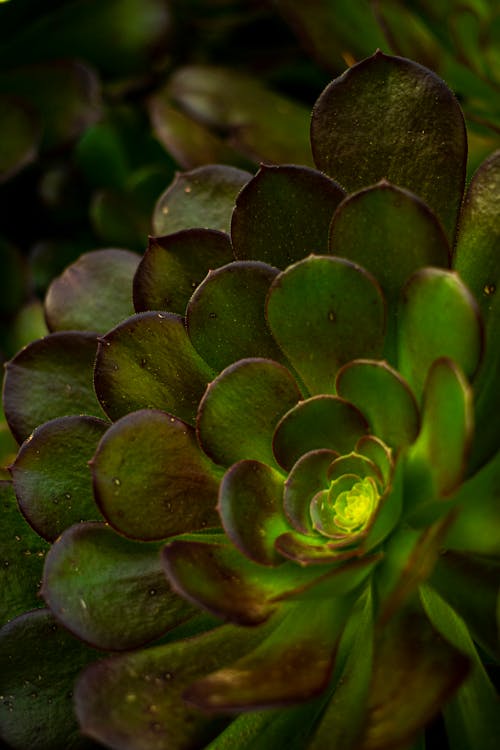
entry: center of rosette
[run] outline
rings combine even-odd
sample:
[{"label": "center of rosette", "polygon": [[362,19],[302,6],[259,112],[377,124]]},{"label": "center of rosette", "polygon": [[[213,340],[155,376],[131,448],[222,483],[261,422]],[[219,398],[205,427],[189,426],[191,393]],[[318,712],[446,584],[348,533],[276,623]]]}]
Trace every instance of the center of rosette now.
[{"label": "center of rosette", "polygon": [[344,489],[339,492],[338,483],[342,483],[340,479],[332,483],[328,495],[328,499],[333,511],[333,519],[337,528],[348,533],[361,530],[369,521],[375,509],[380,496],[374,479],[369,477],[355,481],[349,490]]}]

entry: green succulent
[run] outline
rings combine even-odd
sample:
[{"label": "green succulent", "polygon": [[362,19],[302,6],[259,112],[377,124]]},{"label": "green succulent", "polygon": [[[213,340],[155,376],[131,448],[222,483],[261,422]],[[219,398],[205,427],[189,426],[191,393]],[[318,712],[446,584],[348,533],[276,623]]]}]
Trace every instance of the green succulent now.
[{"label": "green succulent", "polygon": [[[462,112],[451,91],[431,71],[411,61],[377,52],[332,82],[319,97],[312,114],[311,143],[315,167],[263,164],[255,176],[234,167],[211,165],[180,174],[159,200],[153,221],[156,234],[143,258],[126,251],[105,250],[84,255],[51,284],[44,304],[50,335],[28,345],[7,364],[3,404],[10,429],[21,446],[1,491],[6,512],[4,582],[5,624],[0,637],[2,660],[0,734],[14,749],[106,746],[121,750],[307,748],[311,750],[420,750],[438,746],[458,750],[494,750],[499,734],[497,679],[500,578],[498,324],[500,153],[481,164],[464,195],[467,142]],[[43,608],[32,609],[43,557]]]}]

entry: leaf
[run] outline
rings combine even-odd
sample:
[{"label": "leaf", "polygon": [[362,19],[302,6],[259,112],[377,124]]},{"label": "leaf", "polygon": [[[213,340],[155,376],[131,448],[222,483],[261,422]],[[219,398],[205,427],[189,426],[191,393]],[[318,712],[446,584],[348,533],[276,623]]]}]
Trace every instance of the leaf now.
[{"label": "leaf", "polygon": [[224,528],[228,537],[243,554],[258,563],[273,566],[283,561],[273,546],[278,536],[288,530],[283,511],[283,477],[268,466],[257,461],[246,460],[233,464],[224,476],[219,490],[218,511]]},{"label": "leaf", "polygon": [[[74,414],[85,414],[102,417],[103,412],[98,402],[92,385],[93,369],[97,346],[96,336],[90,333],[70,332],[57,332],[29,344],[7,363],[4,384],[4,408],[8,424],[18,442],[22,442],[39,425],[54,418]],[[26,398],[28,392],[30,397]]]},{"label": "leaf", "polygon": [[275,466],[272,448],[272,439],[275,426],[283,414],[302,397],[290,372],[283,366],[271,360],[251,358],[242,360],[228,367],[210,383],[200,404],[197,420],[198,437],[202,448],[212,460],[224,466],[228,466],[242,459],[259,461]]},{"label": "leaf", "polygon": [[71,632],[86,643],[105,650],[124,650],[133,649],[157,638],[177,625],[189,619],[194,613],[193,608],[171,590],[160,565],[158,545],[140,543],[122,538],[104,524],[87,523],[73,526],[64,532],[47,556],[41,593],[47,605],[60,622]]},{"label": "leaf", "polygon": [[251,177],[250,173],[233,167],[218,165],[205,165],[188,172],[178,174],[172,184],[159,198],[153,216],[153,231],[156,236],[170,234],[184,229],[203,228],[229,232],[231,216],[237,193]]},{"label": "leaf", "polygon": [[180,420],[163,412],[154,410],[141,410],[122,417],[106,432],[97,449],[91,465],[96,500],[106,519],[121,533],[132,538],[146,540],[164,539],[175,534],[220,524],[215,510],[220,472],[199,449],[193,429]]},{"label": "leaf", "polygon": [[41,609],[24,614],[7,624],[0,632],[0,659],[2,666],[0,677],[0,691],[4,697],[0,703],[0,737],[13,748],[29,748],[33,750],[89,750],[96,745],[81,735],[74,715],[72,693],[74,680],[82,668],[99,657],[99,653],[77,640],[57,624],[49,610]]},{"label": "leaf", "polygon": [[23,443],[10,469],[14,488],[21,512],[40,536],[53,542],[66,528],[83,520],[100,520],[101,515],[94,501],[88,462],[94,453],[97,444],[109,425],[102,420],[84,416],[68,416],[49,421],[35,430],[28,440]]},{"label": "leaf", "polygon": [[135,312],[131,303],[132,280],[140,258],[134,253],[124,250],[106,249],[84,254],[64,271],[49,287],[45,300],[45,315],[50,330],[88,330],[104,333]]},{"label": "leaf", "polygon": [[94,379],[96,392],[103,409],[113,419],[117,419],[130,412],[146,408],[167,411],[192,424],[200,400],[208,382],[213,378],[213,372],[195,351],[188,337],[181,316],[169,313],[146,312],[130,317],[99,340]]},{"label": "leaf", "polygon": [[44,559],[48,546],[31,528],[19,511],[12,485],[9,481],[0,481],[0,547],[2,551],[0,565],[0,625],[30,609],[40,607],[41,603],[37,595],[41,580]]},{"label": "leaf", "polygon": [[279,346],[302,378],[312,395],[322,393],[333,393],[335,374],[342,365],[351,360],[360,357],[377,358],[382,352],[385,330],[385,303],[379,287],[375,279],[361,268],[343,259],[321,256],[311,256],[290,267],[277,276],[270,288],[267,304],[267,317],[270,329]]},{"label": "leaf", "polygon": [[313,532],[310,511],[310,504],[313,497],[321,490],[327,489],[329,483],[327,471],[333,460],[337,457],[338,453],[329,449],[317,449],[308,452],[299,458],[293,466],[285,482],[283,496],[283,505],[286,516],[297,531],[305,534]]},{"label": "leaf", "polygon": [[277,425],[273,440],[273,449],[279,464],[289,471],[300,457],[313,450],[328,449],[342,454],[351,452],[357,440],[368,431],[368,426],[364,416],[350,403],[335,396],[315,396],[301,402],[288,411]]},{"label": "leaf", "polygon": [[187,304],[196,287],[201,283],[210,269],[225,265],[233,259],[231,243],[227,234],[215,230],[205,229],[187,229],[158,238],[150,238],[148,247],[137,269],[133,283],[133,296],[136,312],[151,310],[165,310],[183,315]]},{"label": "leaf", "polygon": [[238,360],[250,357],[258,357],[282,361],[283,356],[271,335],[265,317],[265,300],[271,283],[278,273],[277,269],[260,262],[244,261],[236,261],[210,272],[193,294],[186,309],[186,324],[189,336],[195,348],[208,364],[216,370],[220,371]]},{"label": "leaf", "polygon": [[464,120],[458,103],[444,82],[427,69],[406,59],[388,56],[378,50],[373,56],[355,65],[328,85],[317,101],[312,115],[311,140],[315,162],[318,168],[335,179],[350,193],[371,185],[384,178],[395,185],[410,190],[425,202],[441,221],[449,241],[453,242],[465,179],[466,139]]},{"label": "leaf", "polygon": [[279,268],[284,268],[312,253],[327,254],[328,230],[333,212],[344,196],[344,192],[337,184],[321,173],[310,168],[294,166],[274,166],[262,164],[256,175],[246,184],[237,197],[231,223],[231,235],[236,259],[244,260],[249,259],[263,261]]},{"label": "leaf", "polygon": [[35,159],[38,151],[39,133],[39,124],[37,115],[22,101],[2,95],[0,99],[0,104],[2,112],[2,121],[0,133],[0,183],[9,179]]}]

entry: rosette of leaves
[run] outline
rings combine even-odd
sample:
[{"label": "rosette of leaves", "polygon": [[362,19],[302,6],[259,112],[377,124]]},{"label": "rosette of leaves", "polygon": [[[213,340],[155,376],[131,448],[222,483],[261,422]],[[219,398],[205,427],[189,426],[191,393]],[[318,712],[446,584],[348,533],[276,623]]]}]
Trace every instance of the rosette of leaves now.
[{"label": "rosette of leaves", "polygon": [[[165,235],[153,239],[143,259],[122,250],[85,255],[52,284],[44,304],[50,335],[25,347],[7,366],[3,403],[11,430],[21,446],[4,489],[10,508],[15,494],[23,515],[14,542],[9,535],[4,570],[8,617],[33,606],[34,581],[23,576],[24,548],[45,556],[41,594],[47,607],[12,618],[3,628],[0,643],[7,667],[2,674],[1,736],[15,748],[82,746],[85,735],[111,749],[276,748],[383,750],[439,746],[459,750],[496,747],[499,718],[494,682],[498,660],[499,518],[498,319],[500,155],[494,153],[478,170],[464,195],[466,137],[461,109],[447,86],[430,71],[410,61],[377,53],[332,82],[319,97],[312,115],[311,144],[316,168],[263,165],[254,177],[233,167],[211,166],[180,175],[158,202],[154,222]],[[75,682],[76,729],[69,696]]]}]

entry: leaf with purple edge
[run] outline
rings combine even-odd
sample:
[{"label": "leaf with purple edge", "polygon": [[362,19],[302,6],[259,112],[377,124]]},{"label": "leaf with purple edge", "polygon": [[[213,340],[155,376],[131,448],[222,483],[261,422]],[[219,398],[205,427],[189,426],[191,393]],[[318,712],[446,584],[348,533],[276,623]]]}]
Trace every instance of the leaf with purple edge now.
[{"label": "leaf with purple edge", "polygon": [[269,330],[265,317],[265,302],[270,285],[277,274],[278,270],[266,264],[256,261],[236,261],[210,272],[193,294],[186,308],[186,324],[189,336],[196,350],[211,367],[218,371],[243,358],[260,357],[282,362],[284,358]]},{"label": "leaf with purple edge", "polygon": [[165,310],[184,315],[187,304],[194,290],[202,281],[210,269],[225,265],[232,260],[232,247],[228,236],[223,232],[210,229],[186,229],[161,237],[150,238],[148,247],[137,269],[133,282],[133,296],[136,312],[151,310]]},{"label": "leaf with purple edge", "polygon": [[94,453],[98,442],[109,425],[104,421],[93,417],[79,416],[59,417],[38,427],[21,447],[10,470],[20,509],[31,525],[45,540],[54,541],[64,529],[79,521],[101,520],[101,515],[94,501],[88,462]]},{"label": "leaf with purple edge", "polygon": [[82,668],[103,655],[77,640],[57,624],[49,610],[41,609],[21,615],[4,626],[0,632],[0,660],[2,667],[0,674],[0,691],[4,697],[0,703],[0,736],[10,748],[37,750],[90,750],[96,746],[90,739],[82,737],[74,715],[72,694],[74,680]]},{"label": "leaf with purple edge", "polygon": [[[159,557],[159,546],[124,539],[104,524],[88,523],[73,526],[64,532],[47,555],[41,594],[56,618],[71,632],[85,642],[97,648],[108,650],[126,650],[136,648],[157,638],[169,630],[193,616],[195,610],[172,590],[164,575]],[[118,610],[122,611],[123,617],[115,616]]]},{"label": "leaf with purple edge", "polygon": [[378,50],[374,55],[353,66],[327,86],[315,104],[311,126],[311,142],[317,167],[337,180],[347,191],[352,192],[376,183],[383,178],[418,195],[435,213],[442,223],[449,241],[453,241],[465,178],[466,148],[465,124],[459,104],[445,83],[429,70],[407,59],[388,56]]},{"label": "leaf with purple edge", "polygon": [[252,560],[263,565],[276,565],[283,561],[275,549],[274,541],[289,528],[283,510],[283,491],[284,483],[283,476],[265,464],[256,461],[244,460],[232,465],[223,478],[219,489],[218,511],[226,534],[240,551]]},{"label": "leaf with purple edge", "polygon": [[309,607],[304,600],[298,605],[288,605],[288,611],[276,629],[252,651],[227,667],[197,681],[185,692],[185,700],[206,711],[245,711],[263,707],[284,706],[311,698],[322,692],[328,683],[334,663],[338,642],[353,602],[352,595],[334,600],[314,601],[314,606]]},{"label": "leaf with purple edge", "polygon": [[220,165],[205,165],[184,173],[177,175],[173,183],[158,199],[153,216],[153,230],[155,235],[159,236],[197,227],[229,232],[232,211],[237,194],[251,177],[250,173],[233,167]]},{"label": "leaf with purple edge", "polygon": [[[57,332],[29,344],[25,347],[7,364],[4,382],[3,401],[6,418],[10,428],[16,439],[20,442],[26,439],[37,426],[54,418],[74,414],[85,414],[102,417],[103,413],[92,385],[93,371],[98,339],[94,334],[85,332]],[[31,394],[28,400],[26,393]]]},{"label": "leaf with purple edge", "polygon": [[347,362],[359,357],[376,358],[382,354],[385,331],[385,303],[378,283],[367,271],[346,260],[325,256],[311,256],[288,268],[276,277],[269,291],[266,314],[270,329],[279,346],[305,383],[312,395],[320,393],[333,393],[335,376],[338,369]]},{"label": "leaf with purple edge", "polygon": [[213,377],[214,373],[193,348],[181,317],[171,313],[146,312],[138,314],[126,320],[99,340],[94,379],[96,392],[104,410],[114,421],[130,412],[144,408],[168,411],[193,425],[198,405],[208,383]]},{"label": "leaf with purple edge", "polygon": [[336,380],[336,390],[338,395],[356,406],[367,419],[372,433],[393,449],[399,449],[412,443],[418,434],[420,423],[419,410],[414,396],[408,385],[398,372],[385,362],[366,360],[356,360],[347,364],[338,372]]},{"label": "leaf with purple edge", "polygon": [[131,303],[132,280],[140,259],[138,255],[127,250],[111,249],[103,249],[84,254],[51,283],[45,299],[45,314],[48,327],[51,331],[64,330],[88,330],[104,333],[135,312]]},{"label": "leaf with purple edge", "polygon": [[242,360],[226,368],[208,387],[199,406],[197,425],[198,438],[203,449],[216,463],[227,466],[245,458],[276,466],[272,449],[272,438],[275,426],[284,413],[300,400],[301,394],[293,377],[283,365],[267,359],[252,358]]},{"label": "leaf with purple edge", "polygon": [[308,452],[299,458],[293,466],[285,482],[283,496],[283,506],[285,514],[296,530],[304,534],[313,532],[309,508],[312,497],[318,492],[328,487],[328,478],[327,471],[333,460],[337,457],[338,453],[329,449],[317,449]]},{"label": "leaf with purple edge", "polygon": [[273,442],[273,449],[277,460],[285,469],[290,470],[299,458],[312,450],[327,449],[343,454],[350,452],[359,438],[368,432],[368,425],[364,417],[358,409],[348,402],[336,396],[323,395],[313,397],[301,402],[288,411],[279,422],[274,433]]},{"label": "leaf with purple edge", "polygon": [[106,519],[121,533],[136,539],[148,540],[163,539],[176,534],[220,524],[215,508],[221,471],[200,450],[192,427],[164,412],[153,410],[141,410],[127,415],[116,422],[104,435],[91,462],[91,466],[96,500]]},{"label": "leaf with purple edge", "polygon": [[231,235],[236,259],[244,260],[259,260],[280,268],[284,268],[312,253],[326,254],[328,249],[328,230],[333,212],[345,194],[342,188],[324,174],[310,168],[291,165],[274,166],[263,164],[253,179],[248,182],[238,195],[231,223]]},{"label": "leaf with purple edge", "polygon": [[429,369],[435,360],[442,357],[448,357],[461,367],[466,377],[471,378],[476,371],[481,360],[483,345],[483,329],[477,303],[456,272],[427,267],[413,274],[402,290],[398,322],[398,347],[399,371],[407,381],[419,402]]}]

